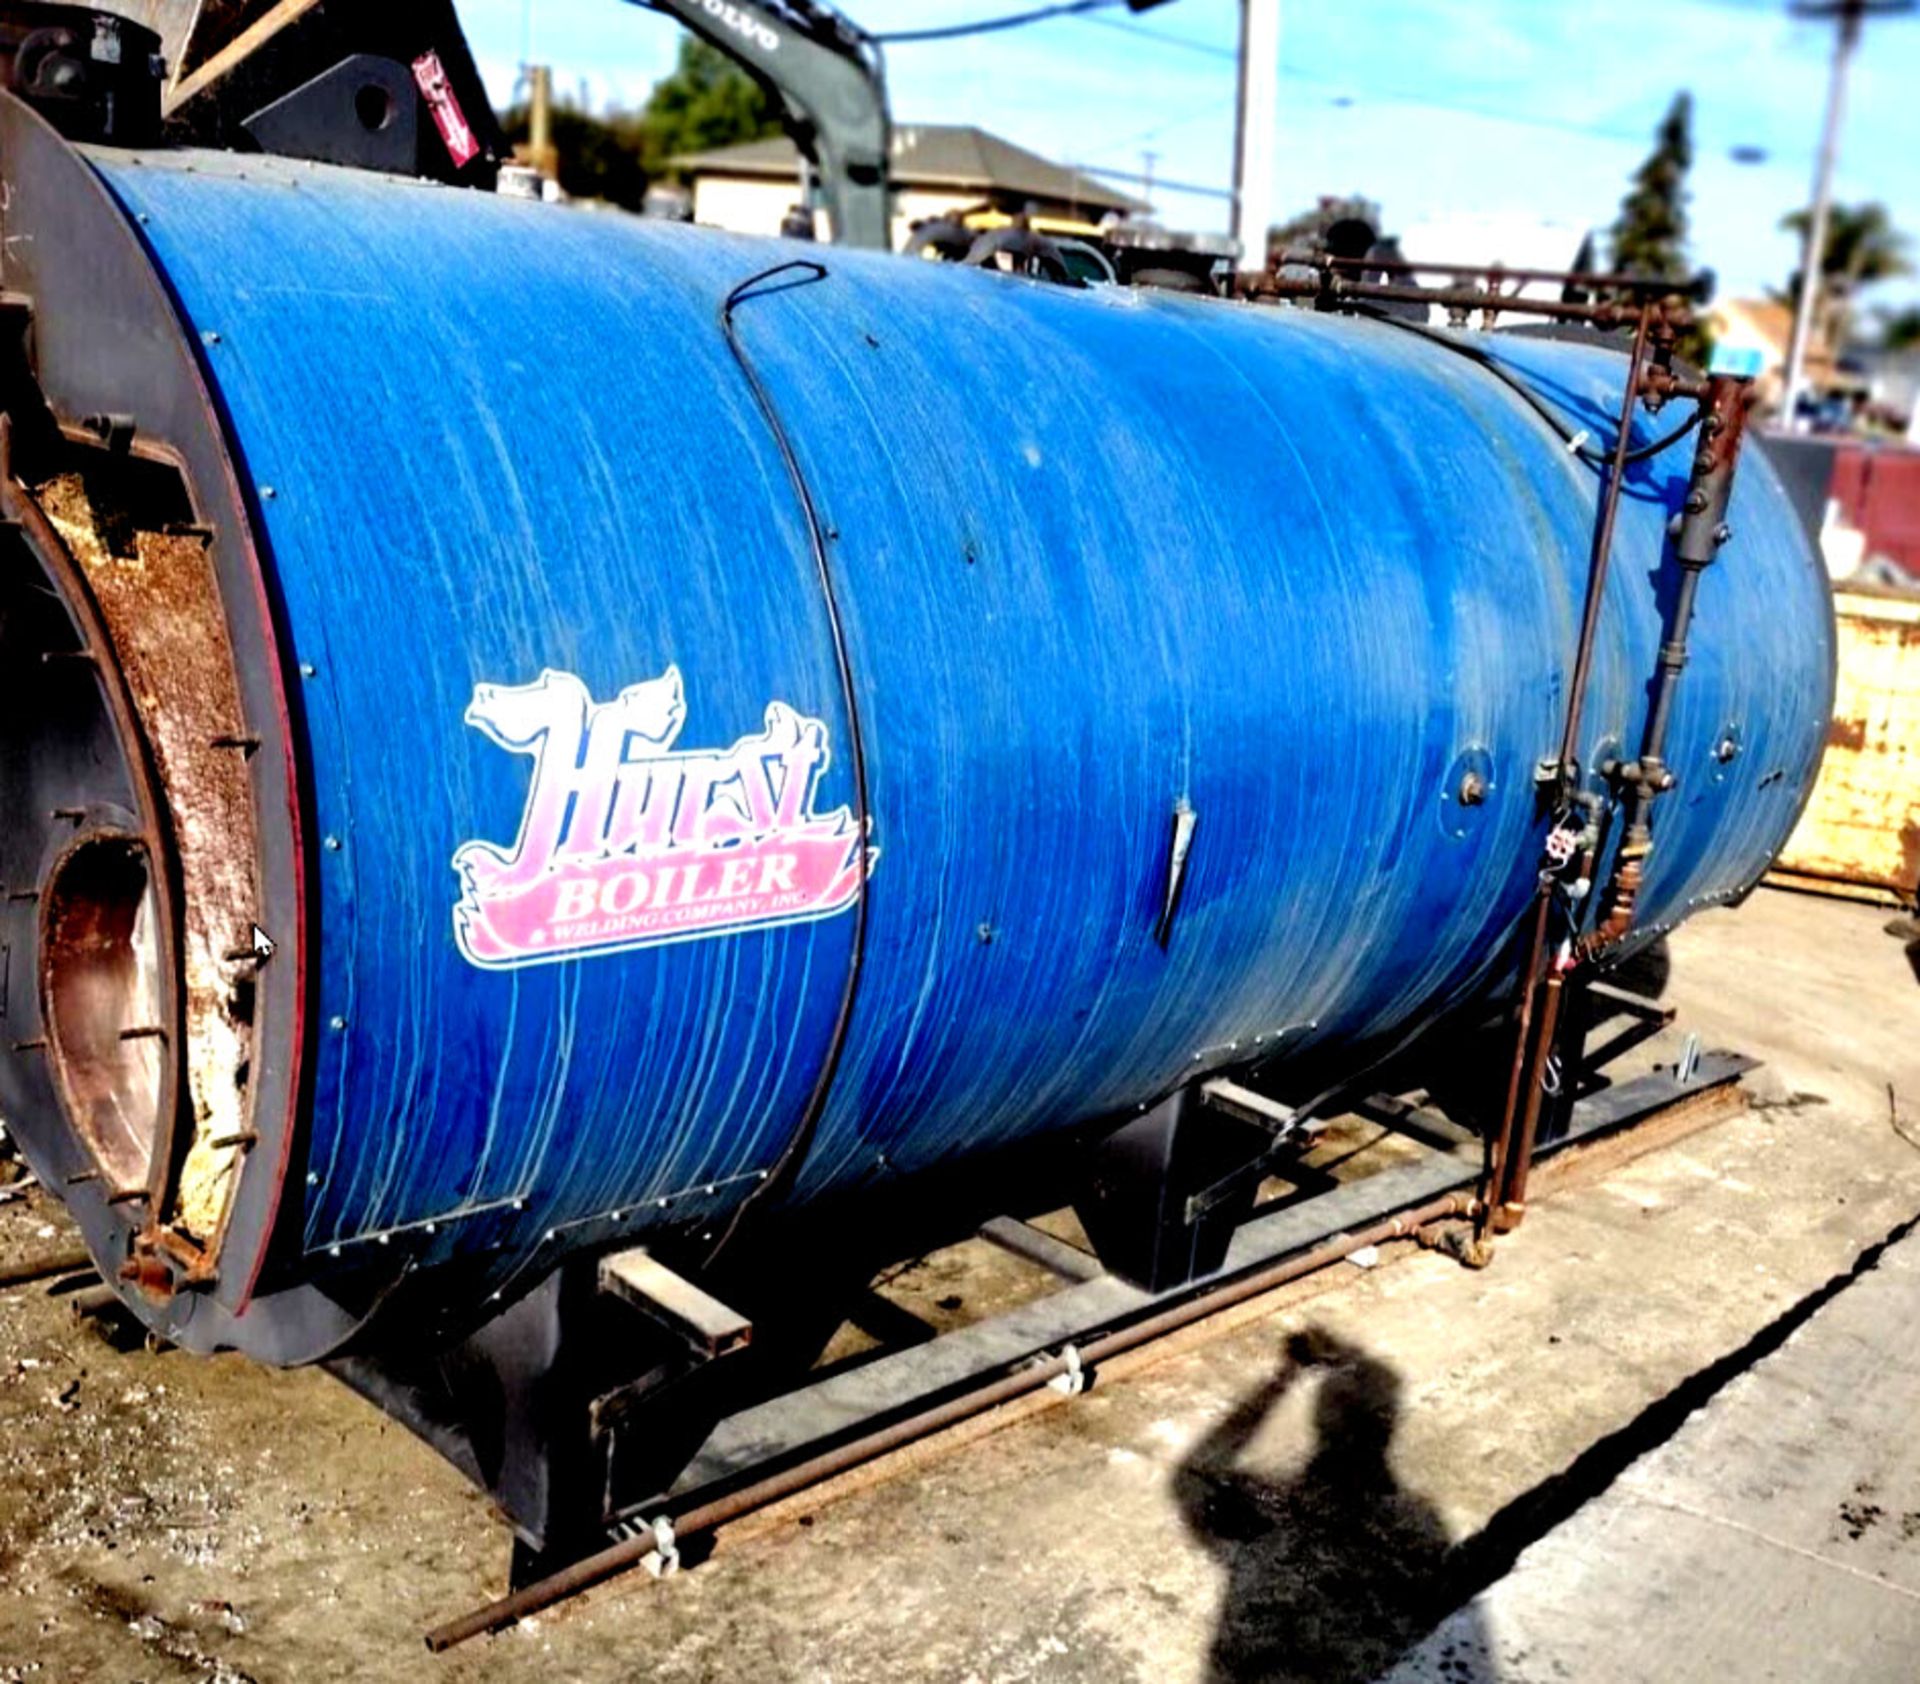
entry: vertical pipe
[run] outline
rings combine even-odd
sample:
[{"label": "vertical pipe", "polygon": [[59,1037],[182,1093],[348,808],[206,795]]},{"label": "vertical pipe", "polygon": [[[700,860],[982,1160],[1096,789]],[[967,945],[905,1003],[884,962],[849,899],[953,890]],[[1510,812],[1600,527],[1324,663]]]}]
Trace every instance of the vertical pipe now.
[{"label": "vertical pipe", "polygon": [[1808,228],[1801,269],[1801,280],[1787,356],[1782,403],[1785,426],[1792,431],[1799,394],[1804,384],[1804,363],[1812,325],[1814,303],[1820,292],[1834,169],[1851,60],[1859,39],[1865,0],[1841,0],[1822,134],[1817,158]]},{"label": "vertical pipe", "polygon": [[1506,1231],[1518,1225],[1524,1216],[1530,1170],[1538,1136],[1538,1127],[1544,1093],[1543,1078],[1556,1041],[1565,989],[1565,974],[1556,966],[1543,987],[1534,1057],[1528,1062],[1531,1073],[1516,1139],[1506,1170],[1506,1186],[1497,1192],[1499,1204],[1494,1220],[1495,1231]]},{"label": "vertical pipe", "polygon": [[551,178],[557,174],[552,137],[552,67],[543,64],[531,66],[529,71],[528,162],[543,176]]},{"label": "vertical pipe", "polygon": [[[1556,773],[1563,788],[1572,773],[1609,567],[1612,540],[1631,441],[1631,423],[1638,402],[1655,305],[1641,303],[1630,352],[1615,437],[1597,519]],[[1476,1239],[1482,1239],[1488,1227],[1508,1226],[1500,1199],[1504,1184],[1511,1180],[1523,1115],[1530,1109],[1537,1121],[1537,1102],[1527,1090],[1537,1087],[1549,1038],[1545,1029],[1537,1039],[1533,1033],[1535,1007],[1547,945],[1552,893],[1544,879],[1537,895],[1537,907],[1523,974],[1521,1006],[1501,1123],[1485,1154],[1476,1219]]]},{"label": "vertical pipe", "polygon": [[1560,749],[1560,772],[1563,777],[1576,755],[1597,630],[1609,568],[1612,539],[1631,440],[1631,424],[1638,400],[1654,306],[1643,303],[1639,310],[1613,448],[1590,557],[1589,573]]},{"label": "vertical pipe", "polygon": [[1240,246],[1240,266],[1246,270],[1264,270],[1267,266],[1267,237],[1271,219],[1274,184],[1274,143],[1278,94],[1280,11],[1279,0],[1241,0],[1233,198],[1234,234]]}]

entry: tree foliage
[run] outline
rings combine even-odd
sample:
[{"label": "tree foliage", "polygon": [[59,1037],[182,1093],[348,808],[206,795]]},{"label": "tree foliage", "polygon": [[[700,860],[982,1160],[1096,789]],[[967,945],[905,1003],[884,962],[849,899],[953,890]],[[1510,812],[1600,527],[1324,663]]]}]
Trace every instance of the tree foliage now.
[{"label": "tree foliage", "polygon": [[777,134],[782,126],[775,101],[728,57],[709,44],[692,37],[682,37],[675,71],[655,84],[638,118],[643,167],[652,178],[666,173],[674,156],[718,148]]},{"label": "tree foliage", "polygon": [[[560,186],[572,197],[604,200],[630,209],[639,210],[649,183],[675,173],[671,161],[678,155],[723,147],[781,132],[775,102],[727,56],[703,41],[683,35],[674,71],[656,83],[640,110],[613,109],[600,116],[564,98],[556,100],[551,119]],[[530,112],[519,102],[501,116],[508,140],[518,143],[528,140]]]},{"label": "tree foliage", "polygon": [[[1854,206],[1835,203],[1829,209],[1814,320],[1816,336],[1837,351],[1849,341],[1859,291],[1870,284],[1912,273],[1907,237],[1895,227],[1886,206],[1872,202]],[[1804,246],[1811,218],[1811,210],[1800,210],[1782,218],[1781,228],[1796,235]],[[1802,270],[1796,268],[1779,300],[1791,306],[1798,301]]]},{"label": "tree foliage", "polygon": [[1883,349],[1896,352],[1920,348],[1920,305],[1908,305],[1895,310],[1882,312],[1880,331],[1880,342]]},{"label": "tree foliage", "polygon": [[1689,91],[1677,92],[1657,130],[1654,147],[1635,174],[1611,230],[1611,259],[1614,269],[1632,274],[1680,280],[1689,274],[1686,178],[1694,156],[1691,133],[1692,101]]}]

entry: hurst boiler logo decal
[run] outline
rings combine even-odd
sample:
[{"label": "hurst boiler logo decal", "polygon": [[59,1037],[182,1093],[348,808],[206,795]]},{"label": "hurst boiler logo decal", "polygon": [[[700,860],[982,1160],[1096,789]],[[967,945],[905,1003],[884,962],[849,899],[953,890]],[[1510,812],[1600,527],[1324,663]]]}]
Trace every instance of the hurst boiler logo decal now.
[{"label": "hurst boiler logo decal", "polygon": [[510,848],[471,840],[452,856],[463,887],[454,915],[455,938],[465,958],[484,969],[505,968],[825,918],[850,908],[861,890],[858,828],[846,807],[819,815],[811,802],[829,759],[827,726],[776,701],[766,705],[763,730],[724,749],[676,749],[685,711],[681,675],[671,668],[598,704],[578,677],[550,670],[529,686],[478,685],[463,718],[501,748],[533,758],[531,784],[517,840]]}]

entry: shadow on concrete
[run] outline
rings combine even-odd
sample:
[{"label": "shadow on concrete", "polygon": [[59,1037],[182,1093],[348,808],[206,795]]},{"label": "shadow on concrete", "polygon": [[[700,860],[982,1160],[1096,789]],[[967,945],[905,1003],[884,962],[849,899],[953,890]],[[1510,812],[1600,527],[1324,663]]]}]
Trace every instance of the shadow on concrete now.
[{"label": "shadow on concrete", "polygon": [[[1175,1491],[1190,1530],[1221,1562],[1227,1580],[1210,1656],[1209,1680],[1356,1684],[1376,1678],[1459,1601],[1447,1533],[1430,1503],[1401,1486],[1390,1461],[1402,1387],[1396,1371],[1372,1355],[1317,1329],[1294,1335],[1276,1372],[1246,1397],[1196,1445],[1176,1474]],[[1312,1384],[1315,1445],[1305,1465],[1293,1477],[1275,1482],[1238,1465],[1262,1423],[1291,1391]],[[1449,1684],[1492,1684],[1479,1643],[1465,1643]]]}]

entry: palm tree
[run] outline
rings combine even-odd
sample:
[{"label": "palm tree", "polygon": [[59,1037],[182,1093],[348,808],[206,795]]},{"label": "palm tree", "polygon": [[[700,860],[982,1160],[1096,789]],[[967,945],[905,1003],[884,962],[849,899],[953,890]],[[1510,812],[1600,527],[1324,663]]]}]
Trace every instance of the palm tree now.
[{"label": "palm tree", "polygon": [[[1877,281],[1906,275],[1913,272],[1907,254],[1908,238],[1895,228],[1884,204],[1868,203],[1856,206],[1835,204],[1830,208],[1822,260],[1820,296],[1816,300],[1815,333],[1837,356],[1850,335],[1855,299],[1860,289]],[[1805,241],[1811,214],[1803,209],[1783,217],[1781,226]],[[1797,270],[1790,284],[1786,302],[1797,298],[1802,280]]]}]

